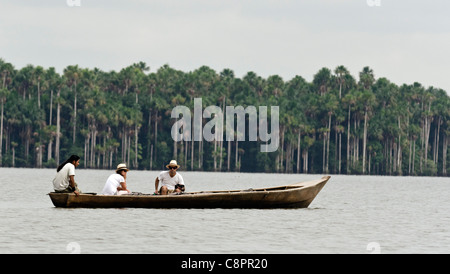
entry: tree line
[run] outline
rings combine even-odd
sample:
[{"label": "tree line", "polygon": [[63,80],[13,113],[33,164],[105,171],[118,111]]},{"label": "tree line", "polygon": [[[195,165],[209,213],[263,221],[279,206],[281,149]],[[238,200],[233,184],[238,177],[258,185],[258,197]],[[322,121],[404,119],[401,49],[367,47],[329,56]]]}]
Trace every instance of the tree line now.
[{"label": "tree line", "polygon": [[[354,174],[447,176],[449,170],[450,98],[443,89],[432,87],[425,87],[419,83],[397,85],[385,78],[376,78],[371,67],[364,67],[355,79],[344,65],[333,70],[325,67],[319,70],[310,83],[299,75],[288,81],[277,75],[264,78],[251,71],[239,79],[230,68],[217,72],[205,65],[191,72],[184,72],[165,65],[152,72],[145,62],[135,63],[118,71],[82,68],[77,65],[69,65],[60,74],[53,68],[30,65],[17,69],[11,64],[0,58],[0,167],[55,167],[71,154],[81,155],[81,168],[113,169],[119,162],[125,162],[133,169],[160,170],[172,159],[176,159],[184,170],[262,172]],[[214,105],[223,109],[227,106],[279,106],[279,145],[278,151],[262,154],[259,150],[262,141],[226,141],[173,141],[170,130],[177,119],[171,118],[171,110],[178,105],[183,105],[194,111],[194,98],[202,98],[203,107]]]}]

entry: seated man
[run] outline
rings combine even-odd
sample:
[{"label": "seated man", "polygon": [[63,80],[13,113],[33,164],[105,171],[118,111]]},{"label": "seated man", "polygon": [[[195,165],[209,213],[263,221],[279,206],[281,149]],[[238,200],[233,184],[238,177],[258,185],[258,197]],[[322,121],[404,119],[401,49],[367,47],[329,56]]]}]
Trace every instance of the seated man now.
[{"label": "seated man", "polygon": [[[169,164],[165,166],[170,170],[164,171],[163,170],[155,180],[155,194],[165,195],[170,194],[175,192],[178,193],[183,192],[185,189],[184,185],[184,181],[181,175],[175,171],[180,167],[175,160],[171,160]],[[161,187],[159,191],[158,190],[159,184],[161,181]]]},{"label": "seated man", "polygon": [[80,161],[80,157],[76,155],[71,155],[69,159],[62,163],[57,169],[57,173],[53,181],[54,188],[55,192],[64,193],[73,193],[78,196],[82,192],[78,188],[77,184],[74,179],[75,175],[75,168],[78,167]]},{"label": "seated man", "polygon": [[103,195],[116,195],[129,194],[130,192],[127,188],[126,181],[126,177],[127,173],[129,170],[126,165],[127,164],[122,163],[117,166],[116,173],[109,176],[101,193]]}]

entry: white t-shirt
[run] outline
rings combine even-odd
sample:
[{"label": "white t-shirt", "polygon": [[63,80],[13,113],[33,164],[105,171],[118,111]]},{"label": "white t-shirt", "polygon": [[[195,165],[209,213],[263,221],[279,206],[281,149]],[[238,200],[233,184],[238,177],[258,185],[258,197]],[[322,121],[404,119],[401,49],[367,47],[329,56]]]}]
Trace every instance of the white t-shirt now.
[{"label": "white t-shirt", "polygon": [[179,184],[184,185],[184,181],[182,177],[179,173],[176,173],[174,177],[171,177],[169,173],[169,171],[162,171],[159,175],[158,177],[159,181],[161,184],[161,186],[165,186],[169,189],[167,190],[173,190],[175,189],[175,185]]},{"label": "white t-shirt", "polygon": [[125,182],[125,178],[121,175],[116,173],[109,176],[101,193],[103,195],[116,195],[117,193],[117,189],[120,185],[121,183]]},{"label": "white t-shirt", "polygon": [[75,166],[71,163],[66,163],[63,168],[58,172],[53,180],[54,190],[57,191],[61,191],[67,189],[69,186],[69,176],[74,175],[75,175]]}]

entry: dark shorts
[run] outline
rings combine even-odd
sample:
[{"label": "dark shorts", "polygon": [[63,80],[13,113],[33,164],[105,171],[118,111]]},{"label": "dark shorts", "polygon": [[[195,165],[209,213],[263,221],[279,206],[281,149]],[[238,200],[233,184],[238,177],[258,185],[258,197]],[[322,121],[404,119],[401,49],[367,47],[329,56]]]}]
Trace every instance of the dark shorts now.
[{"label": "dark shorts", "polygon": [[[167,189],[167,193],[170,194],[174,192],[174,190],[172,189]],[[161,187],[158,192],[160,195],[161,193],[162,187]]]},{"label": "dark shorts", "polygon": [[[60,193],[73,193],[74,191],[70,186],[69,187],[63,190],[55,190],[55,192]],[[78,187],[76,183],[75,184],[75,191],[77,191],[78,193],[82,193],[81,192]]]}]

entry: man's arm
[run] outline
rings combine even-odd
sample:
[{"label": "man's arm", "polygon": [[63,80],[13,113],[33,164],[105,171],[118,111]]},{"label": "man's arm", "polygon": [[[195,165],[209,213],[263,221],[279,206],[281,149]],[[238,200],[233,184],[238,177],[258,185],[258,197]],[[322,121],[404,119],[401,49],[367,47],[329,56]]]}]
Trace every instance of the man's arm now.
[{"label": "man's arm", "polygon": [[76,189],[75,184],[74,175],[70,175],[69,178],[69,186],[73,189],[74,189],[74,192],[73,193],[78,196],[79,195],[78,191],[75,190]]},{"label": "man's arm", "polygon": [[70,175],[69,178],[69,182],[70,188],[71,186],[74,190],[75,188],[75,184],[74,175]]},{"label": "man's arm", "polygon": [[153,193],[157,194],[158,193],[159,179],[160,178],[156,177],[155,182],[155,192]]},{"label": "man's arm", "polygon": [[121,182],[119,187],[116,189],[119,191],[128,191],[130,194],[130,190],[127,189],[127,187],[126,182]]}]

